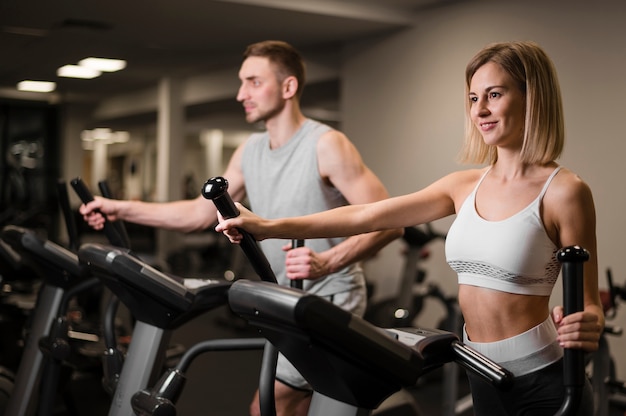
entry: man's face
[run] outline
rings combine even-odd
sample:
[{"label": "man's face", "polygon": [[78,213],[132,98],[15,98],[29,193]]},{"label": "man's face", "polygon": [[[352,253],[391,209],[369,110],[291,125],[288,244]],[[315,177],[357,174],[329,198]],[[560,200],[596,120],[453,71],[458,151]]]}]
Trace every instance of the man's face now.
[{"label": "man's face", "polygon": [[239,76],[241,83],[237,96],[237,100],[243,104],[246,115],[246,119],[249,123],[253,123],[261,121],[266,121],[282,111],[285,101],[282,96],[282,90],[269,59],[262,57],[249,57],[243,62],[239,72]]}]

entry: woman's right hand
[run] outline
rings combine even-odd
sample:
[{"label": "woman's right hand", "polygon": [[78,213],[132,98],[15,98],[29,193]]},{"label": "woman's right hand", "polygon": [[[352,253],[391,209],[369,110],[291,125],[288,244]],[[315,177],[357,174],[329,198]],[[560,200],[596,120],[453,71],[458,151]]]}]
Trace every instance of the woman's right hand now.
[{"label": "woman's right hand", "polygon": [[215,228],[215,231],[222,233],[229,238],[230,242],[233,243],[239,244],[244,237],[238,229],[242,229],[253,235],[256,240],[260,241],[265,238],[263,231],[264,228],[262,224],[264,219],[254,214],[237,201],[235,204],[240,213],[237,217],[226,219],[218,212],[218,224]]}]

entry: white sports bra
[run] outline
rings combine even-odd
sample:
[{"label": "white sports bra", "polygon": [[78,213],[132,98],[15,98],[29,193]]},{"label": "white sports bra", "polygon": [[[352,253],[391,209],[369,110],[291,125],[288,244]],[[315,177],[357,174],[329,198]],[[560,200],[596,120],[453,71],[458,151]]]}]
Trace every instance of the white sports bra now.
[{"label": "white sports bra", "polygon": [[499,221],[486,221],[475,210],[475,197],[478,188],[489,171],[485,172],[472,192],[463,203],[447,235],[445,249],[447,262],[458,275],[459,284],[472,285],[510,293],[546,296],[550,295],[560,271],[560,264],[554,255],[558,249],[546,233],[540,214],[540,205],[547,188],[560,169],[558,166],[547,180],[538,197],[525,208],[509,218]]}]

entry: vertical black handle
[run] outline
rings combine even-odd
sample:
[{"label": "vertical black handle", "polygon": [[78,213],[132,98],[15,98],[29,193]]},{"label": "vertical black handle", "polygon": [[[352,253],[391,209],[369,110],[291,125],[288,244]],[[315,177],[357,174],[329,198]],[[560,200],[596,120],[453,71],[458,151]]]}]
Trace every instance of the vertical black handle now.
[{"label": "vertical black handle", "polygon": [[[131,246],[130,241],[124,222],[120,220],[118,220],[111,222],[116,229],[121,239],[125,242],[123,247],[128,248]],[[98,182],[99,189],[102,196],[107,198],[112,199],[113,195],[108,184],[107,180],[102,180]]]},{"label": "vertical black handle", "polygon": [[[107,220],[105,215],[101,213],[101,214],[105,220],[104,227],[104,232],[110,243],[118,247],[129,248],[124,240],[113,225]],[[82,201],[85,204],[94,200],[93,196],[84,182],[80,177],[72,179],[70,183],[74,190]]]},{"label": "vertical black handle", "polygon": [[[557,259],[562,263],[563,293],[564,316],[584,310],[584,286],[583,265],[589,258],[589,252],[580,246],[567,246],[557,252]],[[562,416],[577,414],[585,381],[584,350],[567,348],[564,350],[563,367],[565,394],[565,400],[556,415]]]},{"label": "vertical black handle", "polygon": [[59,201],[64,218],[68,234],[69,246],[70,250],[77,252],[79,245],[77,227],[76,222],[71,209],[69,201],[69,196],[67,190],[67,186],[65,181],[59,179],[57,186]]},{"label": "vertical black handle", "polygon": [[[300,279],[293,279],[291,280],[290,281],[290,287],[302,290],[303,288],[303,281]],[[293,239],[292,242],[292,248],[304,247],[304,240],[300,239]]]},{"label": "vertical black handle", "polygon": [[[274,345],[267,341],[264,350],[260,377],[259,388],[260,411],[262,416],[276,416],[276,411],[274,397],[274,383],[278,350]],[[204,198],[212,200],[220,213],[225,218],[233,218],[240,214],[228,192],[228,181],[222,177],[213,177],[206,181],[201,192]],[[243,237],[240,245],[255,271],[262,280],[277,283],[275,275],[266,257],[261,250],[253,236],[245,230],[239,229]]]},{"label": "vertical black handle", "polygon": [[[214,177],[207,180],[204,185],[201,192],[204,198],[212,200],[218,210],[224,218],[233,218],[240,214],[228,192],[228,181],[222,177]],[[245,230],[239,230],[243,237],[240,245],[255,271],[262,280],[277,283],[275,275],[266,257],[261,250],[253,236]]]}]

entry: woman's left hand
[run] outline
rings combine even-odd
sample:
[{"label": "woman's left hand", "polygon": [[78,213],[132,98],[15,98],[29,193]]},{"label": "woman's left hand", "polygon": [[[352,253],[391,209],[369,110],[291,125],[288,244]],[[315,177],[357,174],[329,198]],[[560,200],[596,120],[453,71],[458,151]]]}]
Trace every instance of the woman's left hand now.
[{"label": "woman's left hand", "polygon": [[553,309],[552,317],[557,329],[558,334],[557,339],[560,345],[564,348],[570,348],[581,349],[588,352],[596,351],[599,345],[599,341],[603,328],[599,323],[599,319],[597,315],[593,313],[584,311],[580,312],[576,312],[564,317],[564,311],[562,306],[558,306]]}]

